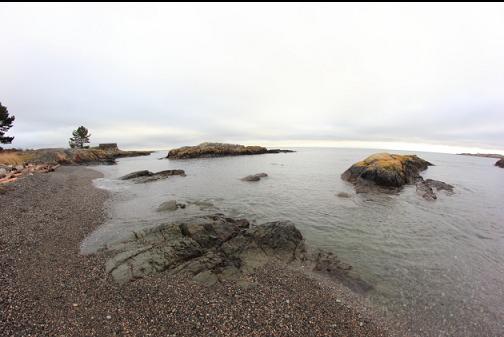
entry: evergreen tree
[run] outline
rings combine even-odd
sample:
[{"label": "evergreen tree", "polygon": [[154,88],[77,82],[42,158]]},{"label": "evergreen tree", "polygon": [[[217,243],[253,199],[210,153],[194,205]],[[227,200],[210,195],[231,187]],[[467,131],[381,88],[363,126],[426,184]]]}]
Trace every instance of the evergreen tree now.
[{"label": "evergreen tree", "polygon": [[69,144],[71,148],[86,148],[85,144],[90,143],[89,139],[91,136],[91,134],[89,134],[88,129],[83,126],[80,126],[80,127],[73,131],[72,133],[73,137],[70,138]]},{"label": "evergreen tree", "polygon": [[13,116],[9,116],[9,114],[7,108],[0,103],[0,144],[10,144],[14,138],[15,137],[9,137],[3,135],[12,127],[15,117]]}]

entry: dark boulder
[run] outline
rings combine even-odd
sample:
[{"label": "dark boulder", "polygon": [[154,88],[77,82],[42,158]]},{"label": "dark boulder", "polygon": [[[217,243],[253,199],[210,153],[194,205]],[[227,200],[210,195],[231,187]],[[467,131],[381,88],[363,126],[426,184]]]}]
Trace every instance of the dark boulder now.
[{"label": "dark boulder", "polygon": [[420,172],[426,169],[433,164],[414,155],[399,155],[384,153],[379,153],[371,156],[353,165],[342,174],[342,179],[350,182],[356,185],[363,184],[372,183],[382,187],[398,188],[406,184],[413,184],[420,175]]},{"label": "dark boulder", "polygon": [[168,177],[177,175],[180,176],[185,176],[185,170],[166,170],[154,173],[150,171],[146,170],[138,171],[126,175],[119,178],[121,180],[133,180],[137,183],[143,183],[155,181],[168,178]]},{"label": "dark boulder", "polygon": [[265,173],[257,173],[259,174],[250,175],[245,177],[240,180],[245,181],[253,182],[258,181],[261,179],[261,178],[269,176]]},{"label": "dark boulder", "polygon": [[496,162],[495,165],[496,166],[501,167],[499,168],[504,168],[504,158],[502,158]]}]

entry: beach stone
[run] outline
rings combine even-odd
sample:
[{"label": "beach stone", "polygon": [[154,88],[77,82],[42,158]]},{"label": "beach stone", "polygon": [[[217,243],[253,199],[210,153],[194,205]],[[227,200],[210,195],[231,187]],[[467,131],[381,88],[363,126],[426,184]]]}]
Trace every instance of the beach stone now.
[{"label": "beach stone", "polygon": [[349,198],[352,196],[349,193],[345,192],[341,192],[337,193],[337,196],[341,198]]},{"label": "beach stone", "polygon": [[4,168],[0,168],[0,178],[2,178],[6,176],[7,174],[7,170]]},{"label": "beach stone", "polygon": [[259,181],[260,179],[269,176],[265,173],[258,173],[256,174],[247,176],[241,179],[243,181],[248,181],[250,182]]}]

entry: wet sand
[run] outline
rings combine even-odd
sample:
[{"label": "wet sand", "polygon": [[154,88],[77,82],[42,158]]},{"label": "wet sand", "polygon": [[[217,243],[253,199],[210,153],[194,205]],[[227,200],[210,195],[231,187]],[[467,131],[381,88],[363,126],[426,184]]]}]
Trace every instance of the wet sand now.
[{"label": "wet sand", "polygon": [[105,219],[104,203],[107,199],[107,192],[94,188],[91,181],[101,175],[97,172],[83,167],[61,167],[55,173],[37,174],[18,180],[6,191],[0,194],[0,336],[385,336],[394,335],[391,325],[380,319],[367,308],[365,301],[339,284],[310,277],[279,265],[267,265],[251,277],[256,285],[246,288],[227,282],[207,287],[180,276],[156,275],[120,286],[114,283],[104,270],[105,257],[101,254],[83,256],[79,254],[79,243]]}]

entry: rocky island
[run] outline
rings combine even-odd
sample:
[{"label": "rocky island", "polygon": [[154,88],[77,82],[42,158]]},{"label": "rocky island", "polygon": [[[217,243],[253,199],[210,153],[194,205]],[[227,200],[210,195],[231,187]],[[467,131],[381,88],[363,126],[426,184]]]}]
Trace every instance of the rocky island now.
[{"label": "rocky island", "polygon": [[195,146],[186,146],[170,150],[167,156],[168,159],[180,159],[201,158],[205,158],[229,156],[249,155],[253,155],[271,153],[282,153],[295,152],[291,150],[272,149],[270,150],[261,146],[247,146],[235,144],[215,143],[206,142]]},{"label": "rocky island", "polygon": [[341,175],[342,179],[355,185],[357,193],[368,192],[371,190],[395,191],[408,184],[416,184],[417,192],[424,198],[428,200],[435,200],[437,197],[432,188],[439,190],[453,191],[453,186],[440,181],[429,179],[425,180],[421,177],[420,172],[425,170],[433,164],[415,155],[401,155],[385,153],[378,153],[370,156],[365,159],[354,164]]}]

